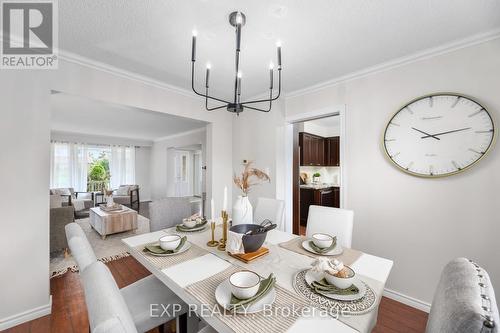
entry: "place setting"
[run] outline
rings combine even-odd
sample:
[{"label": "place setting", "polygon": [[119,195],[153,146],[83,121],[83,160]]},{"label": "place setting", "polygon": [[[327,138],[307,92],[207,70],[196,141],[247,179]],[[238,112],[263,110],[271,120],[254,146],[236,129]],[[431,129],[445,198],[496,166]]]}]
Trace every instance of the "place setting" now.
[{"label": "place setting", "polygon": [[190,249],[191,247],[191,243],[187,241],[187,237],[176,234],[169,234],[159,238],[157,242],[145,245],[143,251],[145,253],[155,256],[163,257],[166,256],[172,256],[180,254]]},{"label": "place setting", "polygon": [[192,215],[192,216],[185,218],[182,219],[182,223],[176,225],[175,227],[177,232],[187,232],[185,233],[194,232],[201,232],[205,231],[208,227],[208,223],[207,219],[197,214]]},{"label": "place setting", "polygon": [[249,270],[242,270],[233,273],[227,278],[222,281],[217,287],[215,291],[215,298],[217,302],[223,309],[236,314],[252,314],[260,312],[274,303],[276,299],[276,279],[272,273],[265,279],[254,272]]},{"label": "place setting", "polygon": [[312,264],[310,269],[303,270],[296,274],[293,282],[295,290],[313,304],[320,308],[328,310],[330,314],[339,315],[356,315],[363,314],[372,310],[376,302],[376,296],[374,291],[356,273],[352,268],[337,259],[331,259],[324,257],[318,257]]},{"label": "place setting", "polygon": [[309,252],[317,255],[326,256],[337,256],[343,253],[343,249],[341,245],[337,241],[337,237],[324,233],[314,233],[310,239],[303,240],[301,244],[302,248]]}]

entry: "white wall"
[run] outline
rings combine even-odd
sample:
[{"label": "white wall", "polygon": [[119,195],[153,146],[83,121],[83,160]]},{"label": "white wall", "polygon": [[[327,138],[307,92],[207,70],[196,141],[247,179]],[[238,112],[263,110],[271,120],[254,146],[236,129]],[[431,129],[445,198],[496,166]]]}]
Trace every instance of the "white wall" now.
[{"label": "white wall", "polygon": [[48,195],[49,183],[49,93],[43,89],[46,74],[39,70],[35,76],[32,71],[2,70],[0,76],[0,98],[1,102],[0,141],[3,147],[0,163],[0,182],[2,186],[0,193],[1,221],[0,244],[0,331],[6,328],[7,321],[11,323],[18,323],[17,315],[27,312],[25,318],[48,314],[50,310],[49,295],[49,199]]},{"label": "white wall", "polygon": [[[273,103],[273,109],[269,114],[251,110],[246,110],[237,117],[233,117],[233,136],[235,140],[233,143],[233,162],[234,170],[238,175],[243,169],[243,160],[254,161],[253,166],[264,171],[269,171],[271,182],[255,186],[249,196],[251,203],[255,204],[256,198],[261,197],[279,198],[284,200],[284,174],[278,171],[283,169],[282,161],[284,161],[285,147],[284,104],[282,100],[277,103]],[[239,190],[234,186],[233,197],[240,195]]]},{"label": "white wall", "polygon": [[[168,153],[169,149],[173,148],[200,144],[202,147],[202,160],[206,162],[207,129],[204,128],[184,133],[182,133],[160,140],[154,142],[152,150],[151,178],[152,180],[152,200],[159,199],[171,196],[174,191],[174,185],[172,181],[168,181],[173,179],[173,168],[168,168],[169,165],[173,165],[173,155]],[[222,202],[220,202],[220,206],[222,206]]]},{"label": "white wall", "polygon": [[152,147],[141,147],[137,146],[135,149],[135,184],[139,185],[140,191],[140,201],[148,201],[152,199],[151,192],[152,176],[150,172],[151,170],[151,155]]},{"label": "white wall", "polygon": [[500,251],[500,219],[500,147],[494,148],[486,158],[469,171],[448,178],[434,179],[417,178],[400,172],[385,159],[381,144],[381,134],[390,116],[406,102],[416,97],[433,92],[451,91],[473,96],[486,106],[496,119],[500,119],[500,39],[495,40],[342,83],[308,94],[287,99],[286,110],[287,116],[320,109],[333,105],[347,104],[346,127],[347,134],[345,171],[348,182],[346,195],[349,208],[355,211],[353,246],[366,252],[392,259],[395,264],[387,285],[391,289],[430,303],[443,266],[454,257],[465,256],[475,260],[489,271],[496,290],[500,290],[500,267],[497,256]]},{"label": "white wall", "polygon": [[[0,236],[2,273],[0,277],[0,321],[4,327],[14,321],[5,321],[14,316],[20,316],[21,320],[33,319],[22,313],[34,313],[49,302],[48,210],[49,166],[49,123],[50,89],[98,100],[182,116],[209,122],[207,140],[207,198],[214,196],[218,212],[221,206],[224,186],[231,184],[232,172],[232,116],[226,112],[205,112],[203,105],[204,101],[189,94],[180,93],[153,82],[147,82],[128,73],[97,64],[85,65],[60,59],[58,70],[38,71],[2,71],[0,78],[2,109],[1,133],[5,148],[2,158],[2,178],[3,190],[0,195],[4,219]],[[31,246],[19,248],[13,240],[24,239]],[[29,201],[21,199],[27,197],[27,187],[29,191]],[[12,177],[13,170],[19,177]],[[23,186],[18,182],[23,178]]]},{"label": "white wall", "polygon": [[302,126],[299,127],[299,131],[303,131],[309,133],[317,135],[324,137],[328,137],[339,136],[340,134],[340,126],[326,126],[318,125],[313,122],[308,121],[301,124]]}]

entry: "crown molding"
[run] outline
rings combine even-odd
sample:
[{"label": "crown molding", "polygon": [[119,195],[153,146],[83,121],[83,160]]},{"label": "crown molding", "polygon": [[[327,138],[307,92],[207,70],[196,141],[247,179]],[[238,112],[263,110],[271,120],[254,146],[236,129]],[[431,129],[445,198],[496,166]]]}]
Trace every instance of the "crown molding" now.
[{"label": "crown molding", "polygon": [[111,65],[101,62],[93,60],[83,56],[60,49],[59,50],[59,59],[67,62],[76,64],[104,72],[124,78],[136,81],[157,88],[170,91],[193,99],[197,97],[189,90],[165,83],[165,82],[143,75]]},{"label": "crown molding", "polygon": [[459,50],[465,48],[500,38],[500,29],[496,29],[487,32],[478,34],[438,46],[414,53],[410,55],[398,58],[385,62],[363,69],[304,88],[293,91],[285,94],[286,99],[300,96],[311,93],[349,81],[375,74],[412,63]]},{"label": "crown molding", "polygon": [[206,131],[206,126],[199,128],[196,129],[183,132],[167,136],[154,139],[153,142],[158,142],[166,140],[193,134]]}]

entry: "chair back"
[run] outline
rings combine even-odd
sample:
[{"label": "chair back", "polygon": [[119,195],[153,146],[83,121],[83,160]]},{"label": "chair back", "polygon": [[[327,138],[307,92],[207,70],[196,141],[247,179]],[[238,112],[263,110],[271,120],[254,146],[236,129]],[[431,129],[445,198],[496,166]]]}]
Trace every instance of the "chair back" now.
[{"label": "chair back", "polygon": [[494,292],[488,273],[482,268],[470,260],[463,258],[457,258],[446,265],[442,273],[432,304],[427,324],[426,333],[467,333],[471,332],[486,333],[498,333],[499,314]]},{"label": "chair back", "polygon": [[352,241],[353,221],[353,211],[344,209],[322,206],[311,205],[309,208],[306,231],[306,236],[310,237],[315,233],[326,233],[337,237],[337,243],[341,245],[342,247],[351,248]]},{"label": "chair back", "polygon": [[137,331],[133,318],[121,293],[111,273],[104,263],[97,261],[87,267],[81,274],[88,313],[91,333],[136,333]]},{"label": "chair back", "polygon": [[191,206],[190,199],[186,197],[170,197],[150,202],[149,204],[150,224],[150,231],[152,232],[175,226],[177,224],[182,223],[182,219],[191,216]]},{"label": "chair back", "polygon": [[84,271],[88,266],[97,261],[96,256],[83,230],[77,223],[73,222],[66,225],[65,227],[66,237],[68,242],[68,246],[79,268],[80,272]]},{"label": "chair back", "polygon": [[277,225],[277,229],[282,229],[283,225],[284,215],[284,208],[285,206],[284,201],[275,199],[259,197],[257,200],[256,206],[253,213],[253,217],[254,223],[259,224],[264,220],[268,219]]}]

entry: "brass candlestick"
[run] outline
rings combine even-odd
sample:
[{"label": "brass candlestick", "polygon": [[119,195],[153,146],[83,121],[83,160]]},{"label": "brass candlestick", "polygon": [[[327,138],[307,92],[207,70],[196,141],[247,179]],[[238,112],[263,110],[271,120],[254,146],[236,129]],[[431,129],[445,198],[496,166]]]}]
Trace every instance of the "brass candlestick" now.
[{"label": "brass candlestick", "polygon": [[222,221],[223,221],[222,225],[223,231],[223,236],[221,240],[219,242],[218,250],[225,251],[226,249],[227,236],[228,220],[228,216],[227,212],[223,210],[221,213]]},{"label": "brass candlestick", "polygon": [[207,242],[207,246],[211,247],[215,247],[220,244],[219,243],[219,242],[215,240],[215,229],[216,225],[215,221],[212,220],[211,223],[211,240]]}]

